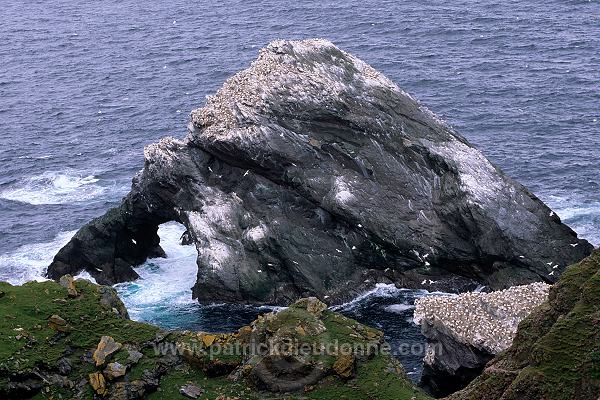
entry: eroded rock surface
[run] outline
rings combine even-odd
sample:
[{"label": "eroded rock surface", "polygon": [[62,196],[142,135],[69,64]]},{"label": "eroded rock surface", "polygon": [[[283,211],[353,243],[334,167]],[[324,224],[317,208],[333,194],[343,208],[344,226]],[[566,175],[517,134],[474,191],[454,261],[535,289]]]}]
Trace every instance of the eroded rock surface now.
[{"label": "eroded rock surface", "polygon": [[481,373],[486,364],[497,354],[511,346],[519,323],[547,299],[550,285],[543,283],[534,283],[529,285],[517,286],[505,290],[488,293],[465,293],[455,296],[433,296],[421,298],[415,301],[414,321],[419,325],[428,342],[428,349],[424,361],[424,368],[421,385],[436,396],[444,396],[463,388]]},{"label": "eroded rock surface", "polygon": [[301,297],[316,296],[331,303],[342,302],[378,282],[394,282],[405,287],[429,287],[436,281],[439,289],[469,288],[481,283],[497,289],[540,280],[554,282],[564,267],[589,255],[592,246],[577,237],[550,209],[522,186],[507,177],[455,131],[375,69],[324,40],[277,41],[266,46],[249,68],[231,77],[203,108],[193,111],[185,139],[166,138],[144,148],[145,167],[134,179],[131,191],[120,206],[84,226],[56,256],[47,273],[53,279],[85,269],[101,283],[113,283],[137,278],[132,266],[160,253],[157,225],[174,219],[188,227],[184,240],[196,245],[198,272],[192,294],[202,302],[222,301],[287,304]]}]

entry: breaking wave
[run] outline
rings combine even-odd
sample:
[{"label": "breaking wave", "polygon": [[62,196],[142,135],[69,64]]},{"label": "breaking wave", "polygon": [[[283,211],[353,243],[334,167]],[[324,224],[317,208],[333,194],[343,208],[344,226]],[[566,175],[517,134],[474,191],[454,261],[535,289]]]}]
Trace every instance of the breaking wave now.
[{"label": "breaking wave", "polygon": [[76,202],[83,202],[92,200],[106,193],[110,188],[99,184],[99,179],[92,175],[87,175],[74,173],[56,172],[45,172],[39,175],[31,177],[8,188],[0,193],[0,197],[5,199],[34,205],[55,204],[62,204]]},{"label": "breaking wave", "polygon": [[576,199],[560,196],[554,196],[550,195],[546,200],[550,207],[555,210],[563,222],[577,232],[579,237],[586,239],[596,246],[600,246],[600,201],[586,201],[583,199]]},{"label": "breaking wave", "polygon": [[60,248],[67,244],[76,231],[60,232],[53,241],[42,243],[33,243],[20,246],[14,251],[0,255],[0,281],[6,281],[14,285],[19,285],[29,281],[41,281],[48,280],[44,277],[46,268],[51,262],[54,256]]}]

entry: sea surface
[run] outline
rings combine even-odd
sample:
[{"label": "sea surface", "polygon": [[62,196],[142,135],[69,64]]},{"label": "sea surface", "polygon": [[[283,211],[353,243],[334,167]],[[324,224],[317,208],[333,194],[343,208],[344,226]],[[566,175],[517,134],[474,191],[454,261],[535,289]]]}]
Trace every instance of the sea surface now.
[{"label": "sea surface", "polygon": [[[0,279],[16,283],[41,278],[52,257],[80,226],[118,203],[127,192],[132,177],[143,165],[143,146],[167,135],[183,138],[190,110],[204,105],[205,97],[218,89],[225,79],[249,64],[262,46],[275,39],[327,38],[376,67],[461,132],[509,175],[527,186],[581,235],[596,245],[600,244],[600,9],[599,1],[440,1],[253,1],[159,1],[105,0],[91,3],[71,0],[3,1],[0,33]],[[182,227],[169,223],[159,230],[169,259],[149,261],[138,269],[143,280],[117,286],[133,317],[167,327],[226,331],[234,329],[269,309],[226,305],[199,306],[192,301],[189,287],[195,275],[194,249],[176,243]],[[339,310],[383,330],[393,346],[422,343],[423,339],[410,320],[414,298],[430,294],[382,286]],[[398,354],[413,378],[419,378],[421,354]]]}]

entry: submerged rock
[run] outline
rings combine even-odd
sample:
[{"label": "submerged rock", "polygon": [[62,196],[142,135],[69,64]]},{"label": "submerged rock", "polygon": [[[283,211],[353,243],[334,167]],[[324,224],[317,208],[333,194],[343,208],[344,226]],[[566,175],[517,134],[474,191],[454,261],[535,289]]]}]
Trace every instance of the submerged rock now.
[{"label": "submerged rock", "polygon": [[198,272],[192,294],[201,302],[221,301],[288,304],[301,297],[314,296],[336,304],[379,282],[394,282],[405,287],[463,288],[481,283],[496,289],[537,281],[554,282],[564,267],[587,256],[593,247],[561,222],[549,208],[521,185],[506,176],[460,135],[375,69],[323,39],[298,41],[276,41],[266,46],[249,68],[231,77],[203,108],[192,112],[186,139],[165,138],[144,148],[145,167],[133,180],[132,189],[120,206],[84,226],[56,256],[47,271],[51,279],[85,269],[100,283],[110,284],[137,278],[133,266],[162,253],[156,233],[158,225],[175,219],[187,228],[185,243],[193,242],[198,250]]},{"label": "submerged rock", "polygon": [[550,285],[543,283],[535,283],[528,285],[516,286],[509,289],[490,293],[464,293],[457,296],[431,296],[415,300],[414,322],[421,326],[422,333],[427,339],[428,347],[424,362],[424,369],[420,385],[437,397],[448,395],[462,388],[479,375],[485,366],[494,356],[510,346],[517,331],[518,324],[547,299]]},{"label": "submerged rock", "polygon": [[558,282],[550,290],[549,299],[521,322],[511,346],[488,363],[482,374],[463,390],[450,396],[449,400],[501,400],[544,399],[597,400],[600,396],[600,312],[600,250],[596,250],[590,257],[568,268]]}]

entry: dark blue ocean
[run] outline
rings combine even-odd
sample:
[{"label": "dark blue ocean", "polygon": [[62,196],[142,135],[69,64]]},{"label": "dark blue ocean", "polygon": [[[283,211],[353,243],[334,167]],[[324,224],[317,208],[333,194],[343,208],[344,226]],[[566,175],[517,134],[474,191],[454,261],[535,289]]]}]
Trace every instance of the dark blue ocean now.
[{"label": "dark blue ocean", "polygon": [[[580,234],[598,246],[600,240],[600,1],[440,1],[253,1],[157,1],[107,0],[91,2],[68,0],[27,1],[3,0],[0,33],[0,279],[17,283],[41,277],[52,256],[82,224],[117,204],[128,189],[132,176],[142,167],[144,146],[166,135],[184,137],[189,111],[204,104],[206,96],[217,90],[226,78],[248,65],[262,46],[275,39],[324,37],[379,69],[461,132],[506,173],[530,188]],[[230,305],[199,306],[191,302],[189,288],[195,274],[194,249],[176,244],[182,228],[171,224],[160,228],[169,259],[150,261],[140,268],[143,280],[118,287],[133,317],[171,327],[231,331],[264,310]],[[419,331],[410,321],[412,300],[423,294],[384,287],[344,308],[343,312],[383,329],[391,343],[420,343]],[[410,372],[419,373],[419,355],[401,357]]]}]

